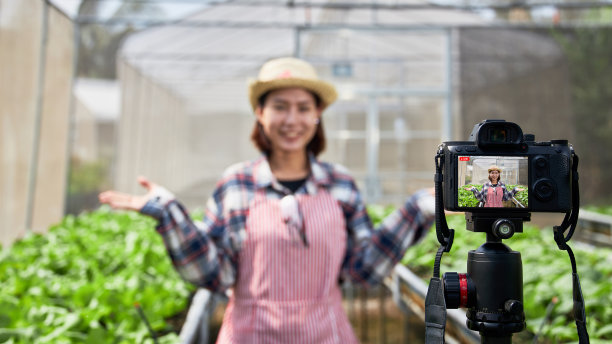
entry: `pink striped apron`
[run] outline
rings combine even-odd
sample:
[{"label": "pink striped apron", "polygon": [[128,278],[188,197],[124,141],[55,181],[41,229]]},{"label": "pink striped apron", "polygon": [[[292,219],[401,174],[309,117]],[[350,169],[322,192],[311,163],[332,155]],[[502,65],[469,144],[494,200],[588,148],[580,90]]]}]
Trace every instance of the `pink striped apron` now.
[{"label": "pink striped apron", "polygon": [[496,187],[490,186],[487,193],[485,207],[503,207],[502,199],[503,197],[503,190],[500,186]]},{"label": "pink striped apron", "polygon": [[316,195],[295,195],[304,218],[309,247],[305,247],[301,240],[296,240],[281,218],[279,200],[265,198],[265,190],[258,190],[250,205],[247,223],[247,237],[239,255],[239,263],[237,281],[225,313],[222,327],[216,343],[276,343],[280,344],[299,343],[358,343],[342,305],[342,299],[338,279],[346,247],[346,233],[344,216],[336,200],[322,188]]}]

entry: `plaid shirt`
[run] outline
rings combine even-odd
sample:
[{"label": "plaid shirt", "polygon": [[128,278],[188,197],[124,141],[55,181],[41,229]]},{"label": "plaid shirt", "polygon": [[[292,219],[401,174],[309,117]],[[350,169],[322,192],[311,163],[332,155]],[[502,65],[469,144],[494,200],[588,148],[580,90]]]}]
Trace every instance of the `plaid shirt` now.
[{"label": "plaid shirt", "polygon": [[[483,186],[482,190],[479,190],[473,186],[471,190],[478,201],[486,205],[487,201],[488,190],[494,186],[490,182],[486,182]],[[501,201],[507,201],[511,199],[519,191],[516,187],[509,191],[507,189],[504,183],[500,181],[497,185],[502,191],[502,196]]]},{"label": "plaid shirt", "polygon": [[[247,235],[246,225],[249,214],[249,203],[256,190],[265,189],[266,197],[279,199],[291,192],[277,181],[273,175],[266,157],[262,157],[256,160],[237,164],[227,169],[208,202],[203,223],[193,223],[185,208],[164,190],[159,196],[152,199],[141,209],[141,213],[154,217],[159,221],[156,228],[162,237],[175,267],[184,279],[199,286],[215,291],[223,291],[233,286],[236,280],[238,254]],[[408,198],[404,207],[397,210],[387,217],[378,228],[374,229],[354,180],[342,166],[320,162],[311,155],[310,160],[311,174],[303,186],[294,193],[315,195],[320,188],[325,188],[337,201],[345,219],[347,235],[347,246],[340,277],[367,285],[378,284],[402,257],[407,248],[420,240],[431,226],[433,219],[433,197],[425,191],[421,191]]]}]

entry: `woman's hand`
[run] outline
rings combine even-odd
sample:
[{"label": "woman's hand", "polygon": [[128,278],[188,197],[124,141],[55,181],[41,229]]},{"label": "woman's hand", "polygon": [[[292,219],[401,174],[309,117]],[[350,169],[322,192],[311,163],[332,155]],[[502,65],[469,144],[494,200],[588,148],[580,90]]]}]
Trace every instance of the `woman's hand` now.
[{"label": "woman's hand", "polygon": [[138,182],[147,190],[147,194],[141,196],[128,194],[112,190],[100,193],[98,197],[100,202],[109,205],[115,209],[138,211],[140,211],[144,206],[153,196],[160,187],[156,184],[153,183],[144,177],[138,177]]}]

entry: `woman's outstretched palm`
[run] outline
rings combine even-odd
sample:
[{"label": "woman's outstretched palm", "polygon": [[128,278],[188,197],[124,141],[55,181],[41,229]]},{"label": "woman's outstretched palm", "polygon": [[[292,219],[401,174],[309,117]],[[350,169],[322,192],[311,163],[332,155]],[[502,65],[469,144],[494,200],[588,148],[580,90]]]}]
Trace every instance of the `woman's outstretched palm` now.
[{"label": "woman's outstretched palm", "polygon": [[153,195],[159,186],[153,183],[144,177],[138,177],[138,181],[147,191],[147,193],[143,195],[133,195],[112,190],[100,193],[98,197],[100,202],[111,206],[112,208],[117,209],[139,211]]}]

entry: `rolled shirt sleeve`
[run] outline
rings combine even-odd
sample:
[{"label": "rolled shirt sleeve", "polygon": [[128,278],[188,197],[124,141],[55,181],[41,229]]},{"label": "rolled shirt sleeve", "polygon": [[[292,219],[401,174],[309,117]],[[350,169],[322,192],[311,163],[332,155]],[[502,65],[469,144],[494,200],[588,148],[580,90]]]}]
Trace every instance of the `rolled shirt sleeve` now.
[{"label": "rolled shirt sleeve", "polygon": [[[156,230],[162,237],[169,255],[176,269],[183,278],[189,282],[215,292],[221,292],[232,286],[235,281],[235,253],[225,244],[229,241],[223,237],[228,233],[225,229],[223,210],[220,197],[213,196],[208,202],[203,222],[196,222],[192,220],[184,206],[172,197],[154,197],[141,209],[141,213],[151,216],[158,220]],[[218,196],[219,190],[214,194]]]},{"label": "rolled shirt sleeve", "polygon": [[355,202],[343,205],[347,219],[347,228],[349,236],[347,254],[343,265],[344,275],[354,282],[368,286],[375,285],[379,283],[390,273],[392,269],[401,259],[408,248],[421,240],[432,225],[434,218],[434,198],[428,191],[422,190],[409,197],[403,207],[396,210],[384,219],[378,228],[374,229],[360,196],[355,187],[355,195],[350,198]]}]

